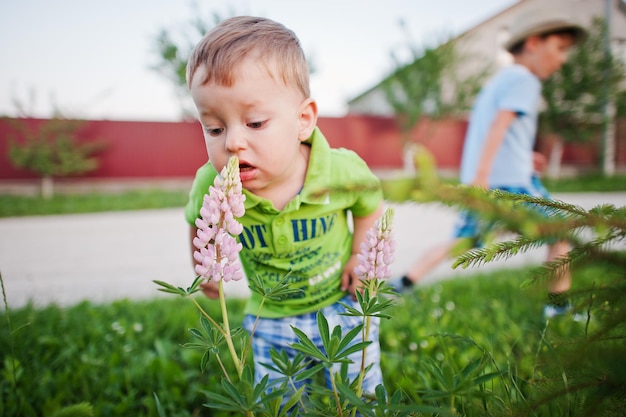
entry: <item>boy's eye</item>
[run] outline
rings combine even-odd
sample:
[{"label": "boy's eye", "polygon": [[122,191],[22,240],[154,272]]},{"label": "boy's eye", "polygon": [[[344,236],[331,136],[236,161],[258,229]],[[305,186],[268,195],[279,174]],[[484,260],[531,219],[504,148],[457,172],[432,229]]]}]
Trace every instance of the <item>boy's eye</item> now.
[{"label": "boy's eye", "polygon": [[209,127],[205,128],[206,133],[210,135],[211,136],[218,136],[223,132],[223,128],[207,128]]},{"label": "boy's eye", "polygon": [[258,122],[252,122],[247,124],[249,128],[256,129],[263,127],[263,126],[265,123],[265,121],[260,121]]}]

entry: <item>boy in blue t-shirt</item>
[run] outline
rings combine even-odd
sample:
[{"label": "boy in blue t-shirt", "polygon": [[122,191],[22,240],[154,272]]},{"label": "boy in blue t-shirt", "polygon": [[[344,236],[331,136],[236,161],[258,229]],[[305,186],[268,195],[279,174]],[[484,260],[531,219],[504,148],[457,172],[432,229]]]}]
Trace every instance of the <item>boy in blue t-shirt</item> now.
[{"label": "boy in blue t-shirt", "polygon": [[[548,198],[548,194],[539,181],[536,172],[538,154],[533,152],[537,127],[539,105],[541,97],[541,82],[560,69],[567,59],[567,52],[584,33],[583,29],[563,11],[543,9],[520,15],[511,28],[511,37],[504,47],[514,56],[514,64],[499,71],[481,90],[475,101],[470,117],[464,145],[459,179],[464,184]],[[448,257],[462,239],[478,240],[480,234],[478,218],[465,212],[458,221],[453,240],[430,250],[401,279],[401,289],[408,290],[425,274]],[[571,283],[570,271],[564,269],[549,285],[548,303],[544,309],[544,316],[550,317],[564,313],[570,308],[565,293],[569,290]],[[568,254],[570,247],[567,242],[556,242],[548,247],[548,261]]]},{"label": "boy in blue t-shirt", "polygon": [[[192,239],[196,234],[195,221],[199,216],[203,196],[231,156],[237,156],[245,200],[245,215],[239,219],[244,228],[238,239],[243,248],[239,256],[247,276],[257,276],[266,288],[287,277],[290,287],[300,289],[296,294],[280,300],[267,299],[262,303],[259,295],[253,292],[246,306],[244,326],[250,332],[254,326],[252,341],[256,383],[268,374],[271,382],[278,380],[282,375],[260,364],[271,363],[270,349],[288,351],[291,357],[297,352],[290,346],[298,340],[291,327],[298,327],[322,348],[316,320],[317,311],[323,311],[331,329],[338,325],[347,333],[361,322],[360,318],[341,315],[347,311],[339,301],[358,309],[354,296],[359,280],[354,272],[361,243],[383,211],[382,193],[379,180],[354,152],[343,149],[332,149],[316,125],[318,113],[317,104],[310,96],[308,67],[298,39],[292,31],[271,20],[255,17],[239,16],[225,20],[205,35],[192,52],[187,68],[187,80],[203,131],[210,162],[198,170],[186,209],[186,217],[191,226]],[[372,392],[382,381],[379,361],[378,320],[373,320],[366,358],[371,367],[363,384],[363,392]],[[361,367],[361,351],[350,356],[348,378],[357,378]],[[217,285],[210,281],[200,285],[209,298],[218,298]],[[352,230],[348,221],[352,214]],[[261,318],[255,324],[257,312]]]}]

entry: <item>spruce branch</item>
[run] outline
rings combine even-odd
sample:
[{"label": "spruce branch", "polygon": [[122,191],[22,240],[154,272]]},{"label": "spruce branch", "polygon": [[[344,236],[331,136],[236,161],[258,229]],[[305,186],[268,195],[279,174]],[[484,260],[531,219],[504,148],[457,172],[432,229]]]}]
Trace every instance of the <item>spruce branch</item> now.
[{"label": "spruce branch", "polygon": [[497,242],[483,248],[472,249],[458,256],[453,265],[453,268],[461,267],[464,269],[475,266],[479,266],[486,263],[502,259],[508,259],[518,254],[543,246],[546,242],[540,237],[532,238],[524,236],[519,236],[513,240],[507,241]]}]

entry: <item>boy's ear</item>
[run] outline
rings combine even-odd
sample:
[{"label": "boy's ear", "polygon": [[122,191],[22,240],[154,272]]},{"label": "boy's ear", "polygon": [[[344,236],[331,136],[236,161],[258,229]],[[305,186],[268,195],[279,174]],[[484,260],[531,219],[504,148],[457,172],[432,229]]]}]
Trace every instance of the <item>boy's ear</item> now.
[{"label": "boy's ear", "polygon": [[314,99],[308,98],[302,104],[300,109],[299,118],[299,130],[298,139],[301,141],[307,140],[311,135],[315,127],[316,127],[318,114],[317,104]]}]

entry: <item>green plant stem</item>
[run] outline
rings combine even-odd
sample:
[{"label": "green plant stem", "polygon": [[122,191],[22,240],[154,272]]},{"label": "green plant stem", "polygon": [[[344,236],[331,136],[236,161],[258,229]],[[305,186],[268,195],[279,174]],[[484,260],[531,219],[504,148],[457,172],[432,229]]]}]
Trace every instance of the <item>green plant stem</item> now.
[{"label": "green plant stem", "polygon": [[203,316],[212,323],[225,338],[227,335],[225,331],[222,328],[202,307],[197,301],[195,298],[190,295],[186,296],[193,302]]},{"label": "green plant stem", "polygon": [[[361,365],[358,382],[357,386],[356,395],[360,398],[363,392],[362,386],[364,380],[366,363],[367,347],[365,347],[362,352]],[[370,332],[371,320],[371,316],[366,316],[364,326],[362,332],[362,338],[364,342],[368,341]],[[369,286],[370,294],[376,294],[376,284],[375,280],[369,280],[368,284]],[[352,417],[356,416],[356,408],[351,413]]]},{"label": "green plant stem", "polygon": [[218,353],[217,355],[215,355],[217,361],[226,379],[230,382],[232,382],[224,365]]},{"label": "green plant stem", "polygon": [[[367,350],[366,346],[362,351],[361,365],[357,387],[356,392],[357,397],[361,398],[363,391],[362,386],[364,381]],[[363,341],[369,341],[369,333],[371,322],[371,317],[367,316],[365,319],[365,325],[363,329]],[[357,409],[355,407],[352,411],[351,416],[355,417]]]},{"label": "green plant stem", "polygon": [[[364,378],[366,363],[367,347],[363,348],[363,352],[361,360],[361,368],[359,376],[359,380],[357,388],[357,396],[361,396],[363,391],[362,387]],[[366,316],[365,319],[365,325],[363,329],[363,341],[366,342],[369,340],[370,329],[371,323],[371,316]]]},{"label": "green plant stem", "polygon": [[223,280],[220,280],[218,284],[220,305],[222,313],[223,321],[223,329],[228,347],[239,376],[241,379],[243,368],[233,344],[232,338],[229,325],[228,314],[223,287]]},{"label": "green plant stem", "polygon": [[333,372],[331,366],[330,372],[330,376],[333,394],[335,398],[335,402],[337,409],[339,417],[343,417],[343,411],[338,394],[338,390],[336,384],[335,378],[335,374]]}]

